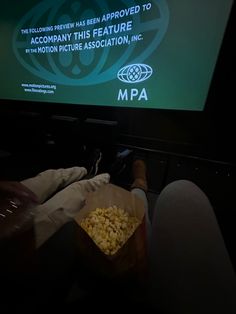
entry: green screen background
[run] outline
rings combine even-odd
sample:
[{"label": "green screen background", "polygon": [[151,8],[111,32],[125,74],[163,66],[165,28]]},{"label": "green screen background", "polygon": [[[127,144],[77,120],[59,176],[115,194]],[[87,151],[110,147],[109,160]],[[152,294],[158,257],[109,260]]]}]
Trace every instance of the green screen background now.
[{"label": "green screen background", "polygon": [[[19,1],[12,1],[5,4],[5,8],[0,13],[0,30],[1,38],[0,61],[1,75],[0,98],[33,101],[93,105],[168,109],[195,110],[203,110],[232,4],[231,0],[204,0],[128,1],[36,1],[22,0],[19,5]],[[20,28],[30,28],[77,21],[100,16],[105,13],[139,5],[151,3],[152,8],[148,11],[115,20],[114,24],[133,20],[132,34],[142,34],[143,40],[127,45],[104,48],[72,53],[35,55],[25,54],[24,51],[31,36],[23,36],[19,33]],[[117,73],[122,67],[136,63],[149,65],[153,70],[153,74],[144,82],[129,84],[122,82],[116,77]],[[55,94],[46,94],[25,92],[21,85],[22,83],[52,85],[56,85]],[[120,89],[130,95],[131,89],[135,89],[140,93],[144,88],[148,99],[137,98],[117,101],[118,94]],[[102,23],[80,29],[85,30],[100,27],[104,27],[106,23]],[[48,9],[40,12],[39,8],[44,6],[45,2]],[[32,60],[37,60],[37,70]]]}]

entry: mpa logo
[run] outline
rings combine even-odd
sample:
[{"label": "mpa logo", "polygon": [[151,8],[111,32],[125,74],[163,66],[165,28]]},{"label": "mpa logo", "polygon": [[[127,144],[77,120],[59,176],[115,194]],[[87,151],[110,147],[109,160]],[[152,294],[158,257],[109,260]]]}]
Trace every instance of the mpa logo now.
[{"label": "mpa logo", "polygon": [[[153,72],[152,68],[148,65],[144,64],[131,64],[133,65],[128,65],[120,69],[117,75],[117,78],[122,82],[131,84],[138,83],[142,82],[146,80],[151,76]],[[130,88],[132,89],[126,89],[122,90],[122,89],[119,90],[117,100],[120,101],[135,101],[133,100],[142,101],[148,101],[148,97],[147,92],[145,88],[140,89],[134,88]]]},{"label": "mpa logo", "polygon": [[120,69],[117,75],[117,78],[121,81],[127,83],[133,84],[134,83],[139,83],[146,80],[151,76],[153,72],[152,68],[148,65],[144,64],[131,64],[133,65],[128,65]]}]

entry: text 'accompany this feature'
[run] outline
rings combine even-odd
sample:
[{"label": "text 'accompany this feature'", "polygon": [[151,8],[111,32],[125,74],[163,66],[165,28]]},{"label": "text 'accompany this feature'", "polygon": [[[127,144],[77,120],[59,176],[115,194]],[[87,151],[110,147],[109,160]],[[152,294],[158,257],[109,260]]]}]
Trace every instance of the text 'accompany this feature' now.
[{"label": "text 'accompany this feature'", "polygon": [[107,0],[102,2],[93,0],[86,4],[82,1],[63,0],[59,1],[47,1],[43,0],[34,7],[23,16],[14,32],[13,48],[18,61],[31,73],[56,85],[71,86],[93,86],[117,79],[117,74],[120,69],[128,64],[144,64],[146,60],[160,44],[167,30],[169,15],[168,7],[165,0],[142,1],[138,0],[126,3],[122,0],[112,1]]}]

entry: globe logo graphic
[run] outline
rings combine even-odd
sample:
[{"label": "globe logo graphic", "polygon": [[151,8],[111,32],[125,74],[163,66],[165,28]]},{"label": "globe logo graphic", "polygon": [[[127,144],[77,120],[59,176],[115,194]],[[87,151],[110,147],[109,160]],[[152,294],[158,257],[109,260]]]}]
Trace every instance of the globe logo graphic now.
[{"label": "globe logo graphic", "polygon": [[120,69],[117,75],[117,78],[121,81],[127,83],[139,83],[146,80],[151,76],[153,72],[152,68],[148,65],[144,64],[131,64],[133,65],[128,65]]}]

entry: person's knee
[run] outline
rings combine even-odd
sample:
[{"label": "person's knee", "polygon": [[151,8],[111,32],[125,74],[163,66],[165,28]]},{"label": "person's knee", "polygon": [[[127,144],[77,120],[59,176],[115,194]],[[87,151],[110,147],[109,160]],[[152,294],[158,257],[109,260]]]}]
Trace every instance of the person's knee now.
[{"label": "person's knee", "polygon": [[190,216],[200,215],[207,212],[212,212],[212,207],[206,195],[196,184],[191,181],[187,180],[176,180],[165,187],[160,194],[157,200],[154,211],[153,223],[154,223],[160,220],[171,219],[178,220],[182,217],[181,219],[186,219]]},{"label": "person's knee", "polygon": [[181,193],[193,192],[196,193],[203,193],[203,191],[193,182],[189,180],[183,179],[179,180],[177,180],[170,183],[163,189],[162,193],[174,193],[172,194]]},{"label": "person's knee", "polygon": [[193,182],[189,180],[188,180],[180,179],[182,180],[177,180],[170,183],[166,186],[160,194],[158,200],[159,201],[165,200],[166,203],[168,201],[172,203],[185,202],[194,202],[194,200],[198,200],[205,203],[208,203],[209,201],[204,191],[197,185]]}]

